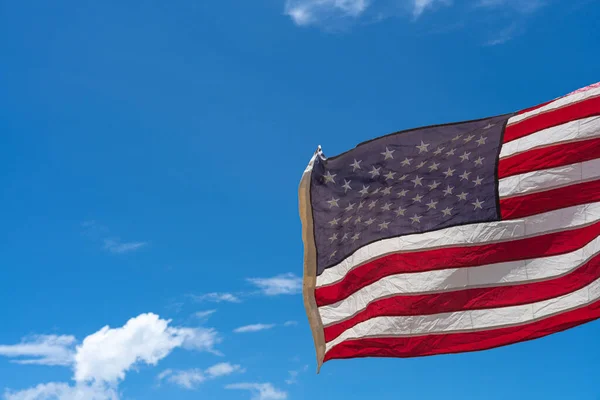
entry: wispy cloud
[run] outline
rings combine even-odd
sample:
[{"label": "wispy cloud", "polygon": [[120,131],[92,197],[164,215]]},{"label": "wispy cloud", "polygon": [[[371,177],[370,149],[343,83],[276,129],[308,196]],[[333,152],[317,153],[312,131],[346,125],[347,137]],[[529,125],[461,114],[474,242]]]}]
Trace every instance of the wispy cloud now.
[{"label": "wispy cloud", "polygon": [[258,323],[260,324],[255,324],[243,326],[235,329],[234,330],[233,332],[238,333],[245,333],[262,331],[271,329],[275,327],[275,324],[262,324]]},{"label": "wispy cloud", "polygon": [[308,370],[308,365],[306,365],[301,369],[288,371],[289,375],[288,379],[284,380],[286,384],[290,385],[298,383],[298,378],[300,373]]},{"label": "wispy cloud", "polygon": [[422,15],[425,10],[430,9],[434,7],[439,5],[443,5],[447,6],[453,3],[451,0],[413,0],[413,17],[417,18]]},{"label": "wispy cloud", "polygon": [[542,0],[479,0],[476,4],[477,7],[487,8],[491,8],[508,7],[518,12],[527,14],[534,12],[546,5],[546,1]]},{"label": "wispy cloud", "polygon": [[206,320],[207,319],[217,311],[218,310],[213,309],[212,310],[200,311],[194,313],[193,316],[198,319],[202,320]]},{"label": "wispy cloud", "polygon": [[80,400],[84,399],[89,400],[119,400],[119,395],[115,387],[109,385],[97,383],[98,384],[78,384],[71,386],[65,383],[60,383],[52,382],[50,383],[40,384],[34,387],[20,391],[5,390],[4,397],[5,400]]},{"label": "wispy cloud", "polygon": [[260,289],[263,294],[269,296],[298,294],[302,292],[302,278],[298,277],[291,273],[287,273],[270,278],[249,278],[248,281]]},{"label": "wispy cloud", "polygon": [[189,390],[197,389],[199,385],[209,380],[232,374],[236,372],[244,372],[240,365],[236,365],[228,363],[220,363],[204,370],[197,369],[181,370],[173,370],[169,369],[164,371],[158,375],[157,379],[161,381],[166,379],[169,382]]},{"label": "wispy cloud", "polygon": [[351,19],[359,17],[367,8],[371,1],[369,0],[286,0],[285,7],[285,14],[289,16],[297,25],[302,26],[317,24],[325,20],[350,18]]},{"label": "wispy cloud", "polygon": [[296,321],[286,321],[284,324],[285,327],[297,326],[298,324],[298,322]]},{"label": "wispy cloud", "polygon": [[287,392],[280,390],[276,388],[270,383],[239,383],[235,384],[228,385],[224,388],[231,390],[244,390],[252,392],[252,400],[284,400],[288,398]]},{"label": "wispy cloud", "polygon": [[104,239],[104,248],[110,252],[116,254],[121,254],[135,251],[147,246],[148,242],[122,242],[118,239]]},{"label": "wispy cloud", "polygon": [[209,293],[198,295],[189,295],[193,300],[197,302],[209,302],[218,303],[225,302],[236,303],[240,303],[241,299],[237,295],[230,293],[222,293],[212,292],[214,293]]},{"label": "wispy cloud", "polygon": [[490,46],[494,46],[503,44],[511,40],[515,35],[517,31],[517,25],[513,23],[499,32],[493,36],[494,37],[487,42],[486,41],[486,45]]},{"label": "wispy cloud", "polygon": [[101,242],[104,249],[109,252],[115,254],[122,254],[136,251],[148,246],[148,242],[140,241],[122,241],[120,238],[112,237],[108,228],[92,220],[84,221],[81,225],[84,234],[92,240]]},{"label": "wispy cloud", "polygon": [[63,336],[49,335],[40,335],[24,338],[20,343],[11,345],[0,345],[0,356],[12,358],[14,363],[25,364],[33,364],[53,366],[69,366],[74,362],[75,346],[76,340],[74,336],[62,335]]}]

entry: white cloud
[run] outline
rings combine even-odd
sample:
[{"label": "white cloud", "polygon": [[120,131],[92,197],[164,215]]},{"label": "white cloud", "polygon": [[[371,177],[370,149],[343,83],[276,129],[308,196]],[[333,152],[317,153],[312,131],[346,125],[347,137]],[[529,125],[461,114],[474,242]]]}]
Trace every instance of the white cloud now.
[{"label": "white cloud", "polygon": [[489,40],[485,45],[492,46],[503,44],[509,41],[514,37],[517,32],[517,25],[514,23],[512,24],[496,34],[493,39]]},{"label": "white cloud", "polygon": [[286,0],[285,7],[285,14],[289,16],[297,25],[304,26],[318,23],[325,20],[344,18],[358,18],[368,7],[371,0]]},{"label": "white cloud", "polygon": [[191,295],[192,299],[197,302],[205,302],[203,301],[218,303],[224,302],[237,303],[242,302],[236,295],[229,293],[220,293],[215,292],[199,295]]},{"label": "white cloud", "polygon": [[102,384],[95,384],[91,385],[85,384],[79,384],[72,386],[65,383],[47,383],[38,385],[34,387],[20,391],[5,391],[4,396],[4,400],[118,400],[119,396],[115,388],[111,386]]},{"label": "white cloud", "polygon": [[234,330],[235,333],[241,333],[256,332],[271,329],[276,326],[273,324],[252,324],[254,325],[249,325],[240,327],[235,329]]},{"label": "white cloud", "polygon": [[302,278],[298,277],[291,273],[287,273],[270,278],[249,278],[248,281],[258,287],[264,295],[271,296],[286,294],[297,294],[302,292]]},{"label": "white cloud", "polygon": [[220,340],[216,331],[209,329],[179,328],[169,326],[170,321],[161,319],[156,315],[149,313],[130,319],[123,327],[117,328],[104,327],[97,332],[85,338],[77,350],[75,357],[75,381],[84,382],[104,381],[113,383],[123,379],[128,370],[140,363],[155,365],[175,348],[180,347],[204,351],[214,351],[213,346]]},{"label": "white cloud", "polygon": [[226,389],[235,390],[246,390],[252,392],[252,400],[283,400],[287,399],[287,393],[276,388],[270,383],[239,383],[225,386]]},{"label": "white cloud", "polygon": [[104,239],[104,248],[110,252],[117,254],[121,254],[135,251],[147,246],[147,242],[127,242],[123,243],[118,239]]},{"label": "white cloud", "polygon": [[297,326],[298,324],[298,322],[296,321],[286,321],[284,324],[285,327]]},{"label": "white cloud", "polygon": [[34,364],[54,366],[70,366],[73,362],[75,337],[64,335],[60,336],[52,335],[40,335],[22,339],[20,344],[8,345],[0,345],[0,356],[18,359],[12,361],[21,364]]},{"label": "white cloud", "polygon": [[243,371],[240,365],[233,365],[229,363],[219,363],[203,371],[199,369],[180,370],[176,371],[169,369],[162,372],[157,378],[159,381],[166,380],[183,388],[190,390],[196,389],[201,384],[207,380],[229,375],[236,372],[243,372]]},{"label": "white cloud", "polygon": [[[130,319],[124,326],[117,328],[106,326],[85,338],[82,343],[74,348],[76,340],[71,336],[36,336],[15,345],[0,346],[0,354],[12,358],[23,357],[15,362],[30,364],[61,365],[73,365],[75,384],[59,383],[48,383],[20,391],[7,390],[4,394],[4,400],[119,400],[117,386],[129,370],[142,364],[155,365],[177,348],[218,353],[213,347],[222,340],[214,329],[179,327],[170,326],[170,321],[149,312]],[[210,379],[240,370],[238,365],[216,364],[204,373]],[[188,383],[198,378],[189,374]],[[168,375],[176,376],[171,370]]]},{"label": "white cloud", "polygon": [[296,384],[299,373],[299,371],[295,371],[295,370],[293,371],[288,371],[289,373],[289,378],[285,380],[285,383],[289,385]]}]

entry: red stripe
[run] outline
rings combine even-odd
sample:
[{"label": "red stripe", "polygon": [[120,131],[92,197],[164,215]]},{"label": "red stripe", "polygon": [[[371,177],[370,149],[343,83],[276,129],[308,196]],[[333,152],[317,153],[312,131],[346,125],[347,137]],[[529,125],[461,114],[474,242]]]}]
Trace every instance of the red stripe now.
[{"label": "red stripe", "polygon": [[557,109],[542,113],[506,127],[504,138],[504,143],[526,136],[535,132],[578,119],[589,117],[600,114],[600,96],[598,96]]},{"label": "red stripe", "polygon": [[587,227],[552,233],[524,239],[484,245],[456,247],[415,252],[391,254],[384,256],[355,268],[347,273],[342,280],[331,285],[320,287],[315,290],[315,296],[318,306],[333,304],[346,298],[354,292],[375,282],[384,277],[395,274],[467,267],[503,262],[544,257],[566,253],[579,249],[600,235],[600,221]]},{"label": "red stripe", "polygon": [[582,162],[589,161],[600,157],[600,137],[596,139],[567,143],[531,150],[502,159],[499,162],[498,175],[500,179],[524,173],[567,165]]},{"label": "red stripe", "polygon": [[569,294],[590,284],[600,277],[600,255],[596,255],[586,263],[571,273],[559,278],[544,281],[508,286],[503,286],[488,288],[475,288],[451,292],[423,295],[396,296],[371,302],[366,308],[348,320],[329,326],[324,329],[326,343],[333,340],[345,331],[360,323],[375,317],[386,316],[405,316],[428,315],[468,310],[486,309],[522,305],[546,300]]},{"label": "red stripe", "polygon": [[600,179],[595,181],[584,182],[559,188],[541,192],[506,198],[500,200],[500,207],[502,219],[516,219],[564,208],[600,201]]},{"label": "red stripe", "polygon": [[390,337],[357,339],[345,341],[332,348],[325,356],[325,360],[365,357],[413,357],[466,352],[485,350],[539,338],[560,332],[600,318],[600,300],[590,305],[525,325],[473,332],[409,337]]}]

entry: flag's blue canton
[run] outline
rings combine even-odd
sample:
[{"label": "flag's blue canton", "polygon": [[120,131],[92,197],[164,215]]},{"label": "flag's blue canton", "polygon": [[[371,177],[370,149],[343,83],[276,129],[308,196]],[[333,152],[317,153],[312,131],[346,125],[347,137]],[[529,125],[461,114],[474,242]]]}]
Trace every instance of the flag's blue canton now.
[{"label": "flag's blue canton", "polygon": [[311,194],[318,261],[318,275],[330,266],[335,265],[362,246],[381,239],[435,230],[457,225],[498,220],[496,168],[503,130],[510,114],[483,120],[417,129],[382,137],[360,145],[351,151],[330,159],[317,159],[312,173]]}]

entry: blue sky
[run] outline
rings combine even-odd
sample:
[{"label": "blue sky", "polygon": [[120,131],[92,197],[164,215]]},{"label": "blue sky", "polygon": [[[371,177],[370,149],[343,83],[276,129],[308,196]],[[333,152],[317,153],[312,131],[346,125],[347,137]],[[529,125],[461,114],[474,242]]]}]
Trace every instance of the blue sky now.
[{"label": "blue sky", "polygon": [[239,0],[158,2],[0,0],[0,224],[0,395],[4,400],[211,399],[484,399],[599,399],[600,324],[594,323],[544,339],[485,352],[418,359],[366,359],[329,362],[316,376],[313,344],[299,292],[303,253],[296,195],[300,176],[317,145],[328,155],[338,154],[365,140],[397,130],[501,114],[532,106],[598,81],[600,6],[595,1],[560,0]]}]

